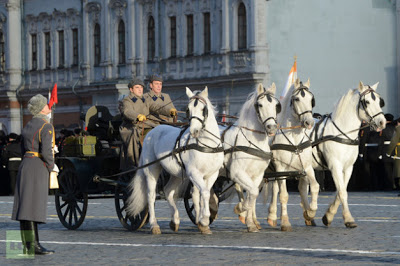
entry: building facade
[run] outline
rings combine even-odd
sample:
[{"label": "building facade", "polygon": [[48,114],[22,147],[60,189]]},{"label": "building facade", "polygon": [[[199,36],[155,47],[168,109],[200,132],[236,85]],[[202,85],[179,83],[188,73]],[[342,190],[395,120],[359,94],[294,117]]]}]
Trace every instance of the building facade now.
[{"label": "building facade", "polygon": [[387,102],[384,112],[391,112],[396,117],[400,116],[399,70],[400,54],[400,0],[339,0],[331,1],[309,0],[70,0],[0,0],[0,125],[9,131],[19,133],[30,117],[25,105],[30,97],[38,93],[46,95],[57,82],[59,102],[55,108],[54,124],[57,128],[82,126],[81,115],[93,105],[107,106],[112,114],[117,114],[118,98],[128,94],[127,83],[135,76],[146,81],[152,73],[161,74],[164,79],[163,90],[171,95],[175,105],[182,111],[186,108],[187,101],[185,91],[186,86],[193,90],[208,86],[211,99],[219,111],[236,116],[248,95],[260,81],[267,86],[274,81],[278,86],[278,95],[282,89],[293,61],[293,55],[298,57],[298,77],[303,80],[310,78],[312,90],[316,98],[316,112],[329,113],[335,101],[351,87],[356,87],[360,80],[369,85],[380,81],[379,92]]},{"label": "building facade", "polygon": [[55,108],[54,125],[60,127],[74,127],[81,124],[80,115],[93,105],[106,105],[113,115],[117,113],[118,98],[128,93],[127,84],[134,76],[145,80],[153,73],[161,74],[164,79],[163,90],[172,96],[178,109],[184,109],[186,104],[185,88],[202,89],[208,85],[211,98],[219,110],[228,113],[237,113],[246,96],[259,81],[265,83],[268,79],[268,51],[264,21],[267,1],[263,0],[215,0],[211,1],[167,0],[102,0],[94,1],[8,0],[3,2],[0,14],[2,61],[2,70],[0,74],[0,121],[8,127],[10,132],[19,132],[30,116],[25,107],[28,99],[38,93],[46,95],[57,82],[59,102]]}]

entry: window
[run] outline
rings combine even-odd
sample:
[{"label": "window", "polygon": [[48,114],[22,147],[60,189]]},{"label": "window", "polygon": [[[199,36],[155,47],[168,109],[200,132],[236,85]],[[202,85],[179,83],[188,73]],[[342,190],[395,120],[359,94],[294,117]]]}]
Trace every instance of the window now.
[{"label": "window", "polygon": [[45,69],[50,69],[51,65],[51,47],[50,32],[46,32],[45,35]]},{"label": "window", "polygon": [[32,52],[31,56],[32,70],[36,70],[37,68],[37,36],[36,34],[32,34],[31,37],[31,46]]},{"label": "window", "polygon": [[79,57],[78,34],[78,29],[73,29],[72,31],[72,35],[73,41],[72,39],[73,51],[73,57],[72,64],[73,66],[77,66],[79,63]]},{"label": "window", "polygon": [[211,13],[207,12],[205,13],[204,14],[204,30],[203,34],[204,42],[204,52],[205,54],[209,54],[211,50],[211,38],[210,19],[210,14]]},{"label": "window", "polygon": [[193,55],[194,49],[194,37],[193,20],[193,15],[187,15],[187,55]]},{"label": "window", "polygon": [[101,61],[101,46],[100,25],[98,24],[96,24],[94,30],[94,66],[99,66]]},{"label": "window", "polygon": [[148,59],[149,61],[153,61],[155,56],[155,25],[153,17],[151,17],[149,18],[148,27]]},{"label": "window", "polygon": [[123,21],[121,20],[118,27],[118,46],[119,60],[119,64],[125,64],[126,62],[125,57],[125,26]]},{"label": "window", "polygon": [[0,72],[4,72],[5,70],[5,44],[3,32],[0,31]]},{"label": "window", "polygon": [[170,18],[170,46],[171,52],[170,50],[171,57],[176,57],[176,51],[177,47],[176,46],[177,42],[176,33],[176,17],[174,16]]},{"label": "window", "polygon": [[58,46],[59,54],[59,68],[63,68],[64,67],[65,59],[64,41],[64,31],[58,31],[58,37],[59,48]]},{"label": "window", "polygon": [[238,8],[238,48],[239,50],[248,48],[247,47],[247,31],[246,12],[245,5],[242,3],[241,3]]}]

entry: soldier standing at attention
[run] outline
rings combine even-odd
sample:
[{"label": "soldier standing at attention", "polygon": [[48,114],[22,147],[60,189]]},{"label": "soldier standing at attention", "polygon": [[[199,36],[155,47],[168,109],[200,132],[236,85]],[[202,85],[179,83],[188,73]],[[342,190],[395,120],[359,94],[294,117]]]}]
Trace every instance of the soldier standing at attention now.
[{"label": "soldier standing at attention", "polygon": [[8,137],[8,143],[4,148],[1,156],[2,164],[7,166],[8,172],[9,172],[10,192],[11,195],[14,195],[16,179],[18,172],[18,170],[22,160],[21,155],[21,144],[19,140],[19,136],[15,133],[11,133]]},{"label": "soldier standing at attention", "polygon": [[395,184],[395,189],[400,189],[400,118],[399,118],[395,121],[397,122],[394,135],[393,136],[387,149],[386,154],[387,157],[393,156],[394,160],[394,166],[393,173]]},{"label": "soldier standing at attention", "polygon": [[170,117],[174,117],[177,115],[177,111],[171,100],[170,96],[166,93],[162,93],[162,85],[163,81],[160,75],[155,74],[150,77],[150,83],[149,85],[151,90],[145,94],[145,98],[151,105],[153,110],[162,109],[169,110],[169,116],[157,115],[157,113],[151,112],[150,120],[153,120],[154,123],[158,124],[162,121],[173,122],[173,119]]},{"label": "soldier standing at attention", "polygon": [[150,113],[160,114],[168,116],[171,112],[166,107],[158,108],[143,97],[144,82],[139,79],[135,79],[127,85],[131,93],[122,100],[121,113],[123,121],[120,127],[120,135],[122,140],[121,161],[120,168],[124,170],[138,165],[141,147],[144,137],[150,130],[156,126],[154,122],[147,119]]},{"label": "soldier standing at attention", "polygon": [[49,119],[47,115],[51,112],[47,104],[47,100],[44,96],[37,94],[30,99],[28,103],[28,109],[33,117],[26,125],[22,131],[22,149],[23,159],[20,167],[18,173],[14,195],[14,202],[12,216],[12,220],[16,220],[20,222],[21,236],[25,254],[31,255],[35,254],[42,255],[51,254],[55,251],[48,250],[40,245],[39,240],[37,224],[46,222],[47,212],[47,204],[49,185],[49,176],[52,171],[58,172],[58,168],[54,161],[54,155],[53,150],[55,142],[55,134],[53,126],[49,123]]}]

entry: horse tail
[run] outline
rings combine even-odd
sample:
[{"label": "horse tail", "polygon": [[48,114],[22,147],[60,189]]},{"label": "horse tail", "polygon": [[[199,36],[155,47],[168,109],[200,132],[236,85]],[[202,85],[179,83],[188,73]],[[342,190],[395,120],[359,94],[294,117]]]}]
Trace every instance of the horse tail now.
[{"label": "horse tail", "polygon": [[263,197],[263,201],[264,205],[267,204],[268,200],[268,198],[269,194],[272,189],[272,184],[273,186],[272,182],[263,182],[262,190],[261,192]]},{"label": "horse tail", "polygon": [[148,203],[147,188],[147,183],[145,179],[145,176],[142,170],[139,170],[131,181],[129,185],[129,191],[131,191],[131,193],[127,200],[127,206],[126,210],[127,214],[133,217],[137,216],[139,214],[146,208]]}]

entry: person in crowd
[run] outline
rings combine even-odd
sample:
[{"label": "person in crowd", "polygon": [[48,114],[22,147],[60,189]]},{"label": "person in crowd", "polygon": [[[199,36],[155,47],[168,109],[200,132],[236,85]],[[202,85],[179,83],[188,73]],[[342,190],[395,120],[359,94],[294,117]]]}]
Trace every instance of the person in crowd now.
[{"label": "person in crowd", "polygon": [[369,163],[367,159],[367,142],[369,138],[370,128],[365,121],[362,121],[361,127],[359,133],[359,156],[355,166],[355,171],[353,171],[353,176],[357,177],[350,180],[349,185],[355,189],[353,190],[368,190],[370,187],[372,182],[371,179],[370,167]]},{"label": "person in crowd", "polygon": [[122,142],[123,143],[121,151],[121,162],[120,169],[127,169],[138,165],[141,149],[141,145],[145,136],[150,130],[156,126],[154,122],[147,119],[151,112],[155,114],[161,114],[167,116],[174,113],[165,106],[161,108],[158,108],[143,96],[144,84],[142,80],[136,78],[127,85],[131,93],[122,100],[121,114],[123,120],[119,130]]},{"label": "person in crowd", "polygon": [[395,132],[391,140],[386,152],[386,157],[393,157],[394,161],[394,170],[393,172],[395,189],[398,190],[400,189],[400,119],[399,117],[396,121],[396,125]]},{"label": "person in crowd", "polygon": [[[153,121],[156,124],[160,124],[160,122],[174,122],[172,117],[176,117],[177,111],[171,100],[170,96],[166,93],[162,93],[163,80],[161,76],[157,74],[155,74],[150,77],[150,81],[149,85],[151,90],[144,95],[146,100],[149,104],[153,106],[152,109],[151,114],[148,119]],[[160,115],[158,111],[160,109],[164,109],[169,110],[170,114],[166,116]]]},{"label": "person in crowd", "polygon": [[9,193],[10,195],[14,195],[15,186],[18,170],[22,160],[21,157],[21,150],[20,137],[15,133],[10,133],[8,137],[8,143],[4,148],[1,157],[2,163],[4,167],[5,165],[7,169],[9,174],[9,186],[10,190]]},{"label": "person in crowd", "polygon": [[47,104],[47,100],[43,95],[37,94],[30,99],[28,103],[28,109],[33,116],[23,129],[21,135],[23,160],[18,172],[14,196],[14,204],[11,218],[20,222],[21,236],[25,254],[31,255],[35,254],[40,255],[52,254],[54,251],[45,249],[39,242],[38,223],[46,223],[47,213],[47,207],[49,184],[49,176],[52,171],[59,172],[58,168],[54,161],[54,156],[53,149],[55,142],[55,134],[53,126],[49,123],[49,119],[48,115],[51,111]]},{"label": "person in crowd", "polygon": [[379,190],[394,190],[393,169],[393,158],[385,156],[387,150],[389,146],[391,140],[395,132],[395,128],[396,126],[393,121],[395,117],[391,114],[384,114],[387,122],[386,128],[382,130],[380,140],[378,144],[378,153],[380,161],[379,174]]}]

